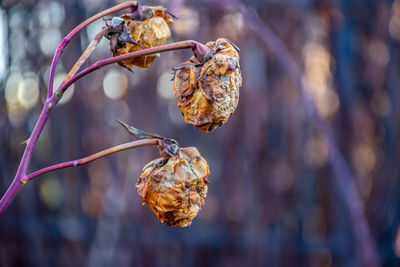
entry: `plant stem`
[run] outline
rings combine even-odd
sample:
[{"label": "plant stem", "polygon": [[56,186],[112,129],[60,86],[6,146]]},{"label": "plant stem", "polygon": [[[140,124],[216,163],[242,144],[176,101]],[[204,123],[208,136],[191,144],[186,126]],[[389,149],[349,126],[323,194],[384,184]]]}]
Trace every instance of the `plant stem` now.
[{"label": "plant stem", "polygon": [[51,112],[61,98],[66,89],[79,79],[89,73],[102,67],[122,60],[145,55],[183,49],[191,48],[194,52],[198,53],[198,50],[204,50],[204,45],[192,40],[188,40],[151,48],[142,50],[127,54],[98,61],[96,63],[75,75],[61,86],[50,98],[48,98],[44,105],[41,113],[30,138],[29,139],[23,155],[16,175],[12,183],[9,188],[0,200],[0,215],[2,215],[21,189],[23,185],[23,179],[26,175],[27,170],[35,147],[37,142],[44,127],[47,122]]},{"label": "plant stem", "polygon": [[98,19],[113,13],[123,10],[123,9],[136,7],[137,3],[136,1],[129,1],[122,3],[101,12],[89,18],[80,24],[71,31],[63,40],[56,49],[51,66],[49,78],[48,90],[48,94],[47,98],[51,97],[53,93],[54,78],[56,66],[61,55],[64,49],[75,35],[83,29]]},{"label": "plant stem", "polygon": [[141,50],[126,54],[114,57],[112,57],[102,60],[98,61],[89,67],[80,72],[74,76],[57,90],[57,94],[62,94],[68,87],[79,79],[88,74],[107,65],[118,62],[123,60],[146,55],[176,50],[185,49],[191,48],[192,50],[197,51],[197,47],[203,47],[204,45],[195,41],[191,40],[185,40],[187,41],[182,41],[159,46]]},{"label": "plant stem", "polygon": [[42,169],[34,172],[26,176],[21,180],[25,183],[43,174],[57,170],[66,168],[70,167],[74,167],[81,166],[96,160],[115,153],[135,148],[146,146],[159,145],[160,139],[143,139],[135,141],[115,146],[99,152],[90,156],[76,160],[61,163],[51,166]]},{"label": "plant stem", "polygon": [[65,83],[73,77],[79,70],[81,66],[85,63],[87,59],[92,53],[100,42],[104,35],[107,29],[105,28],[99,32],[93,39],[72,68],[71,69],[67,75],[62,83],[63,84]]}]

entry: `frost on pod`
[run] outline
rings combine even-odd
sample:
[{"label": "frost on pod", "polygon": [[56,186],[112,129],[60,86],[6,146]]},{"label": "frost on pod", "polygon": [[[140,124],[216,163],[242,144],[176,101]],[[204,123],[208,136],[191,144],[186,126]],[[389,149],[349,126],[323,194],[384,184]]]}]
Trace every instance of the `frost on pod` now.
[{"label": "frost on pod", "polygon": [[185,227],[189,227],[192,221],[197,215],[205,201],[207,194],[207,188],[209,172],[208,164],[195,147],[180,148],[175,156],[157,159],[147,164],[144,168],[140,178],[136,185],[137,190],[140,196],[143,197],[143,204],[147,203],[157,216],[162,223],[170,226]]},{"label": "frost on pod", "polygon": [[[118,54],[121,55],[149,48],[166,44],[171,35],[168,23],[174,22],[172,17],[163,6],[149,7],[143,6],[143,21],[131,19],[129,15],[125,15],[121,16],[124,20],[130,34],[136,42],[143,47],[134,44],[126,43],[125,47],[118,49]],[[129,67],[137,66],[143,68],[148,68],[151,64],[159,55],[147,55],[121,61]]]},{"label": "frost on pod", "polygon": [[220,38],[214,42],[209,42],[205,45],[211,49],[211,57],[205,62],[200,62],[193,56],[191,59],[177,67],[174,79],[174,91],[178,101],[178,106],[181,110],[184,116],[185,121],[206,132],[211,131],[225,123],[233,113],[237,106],[239,98],[239,89],[242,84],[241,72],[240,70],[238,48],[232,43],[224,38]]}]

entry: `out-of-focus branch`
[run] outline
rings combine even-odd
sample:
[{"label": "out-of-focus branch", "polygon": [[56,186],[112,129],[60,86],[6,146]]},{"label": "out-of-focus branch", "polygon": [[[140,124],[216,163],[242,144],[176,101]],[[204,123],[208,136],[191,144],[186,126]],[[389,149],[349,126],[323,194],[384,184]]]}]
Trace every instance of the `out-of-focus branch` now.
[{"label": "out-of-focus branch", "polygon": [[332,128],[324,118],[320,116],[316,108],[315,102],[307,89],[307,85],[303,83],[303,74],[299,66],[291,56],[283,42],[271,30],[257,15],[256,13],[237,0],[214,1],[212,2],[217,5],[234,6],[236,10],[240,11],[248,25],[262,40],[276,56],[280,64],[296,83],[301,92],[301,98],[305,109],[313,124],[326,139],[329,151],[329,161],[332,166],[337,184],[348,208],[352,224],[356,239],[356,249],[363,266],[369,266],[373,267],[380,266],[380,263],[375,241],[369,228],[364,212],[364,205],[355,184],[353,176],[347,163],[344,159],[338,147]]}]

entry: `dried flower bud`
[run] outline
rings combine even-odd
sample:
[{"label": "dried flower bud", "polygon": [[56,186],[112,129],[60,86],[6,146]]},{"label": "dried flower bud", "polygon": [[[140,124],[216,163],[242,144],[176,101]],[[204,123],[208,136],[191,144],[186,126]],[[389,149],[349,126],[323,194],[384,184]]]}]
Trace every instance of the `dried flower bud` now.
[{"label": "dried flower bud", "polygon": [[147,203],[157,216],[162,223],[170,226],[189,227],[192,221],[197,215],[204,203],[207,193],[207,189],[209,170],[207,163],[195,147],[188,147],[179,150],[175,156],[157,159],[147,164],[144,168],[141,176],[136,185],[139,195],[143,197],[143,204]]},{"label": "dried flower bud", "polygon": [[[120,16],[125,20],[128,30],[135,41],[143,47],[134,44],[126,43],[125,47],[118,48],[118,54],[121,55],[149,48],[166,44],[171,35],[168,23],[173,22],[172,16],[167,12],[165,8],[161,6],[153,7],[149,7],[143,6],[145,19],[143,21],[130,19],[129,15]],[[148,55],[125,60],[121,62],[130,67],[137,66],[143,68],[148,68],[158,55]]]},{"label": "dried flower bud", "polygon": [[242,84],[241,72],[240,70],[238,49],[235,45],[226,39],[221,38],[214,42],[209,42],[206,44],[212,51],[212,57],[205,62],[200,62],[194,57],[177,67],[174,80],[174,91],[178,101],[178,106],[181,110],[184,116],[185,121],[192,124],[198,128],[208,132],[225,123],[233,113],[237,106],[239,98],[239,89]]}]

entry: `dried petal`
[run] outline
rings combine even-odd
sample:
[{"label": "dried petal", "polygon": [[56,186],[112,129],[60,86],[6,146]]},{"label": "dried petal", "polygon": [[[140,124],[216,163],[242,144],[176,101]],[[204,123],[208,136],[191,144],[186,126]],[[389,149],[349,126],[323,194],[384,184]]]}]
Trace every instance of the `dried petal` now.
[{"label": "dried petal", "polygon": [[[126,43],[125,47],[118,49],[118,54],[121,55],[149,48],[156,46],[165,45],[171,34],[168,24],[173,21],[171,16],[167,13],[165,8],[159,7],[152,7],[154,12],[151,17],[143,21],[132,20],[126,15],[121,16],[125,21],[129,31],[134,40],[143,47],[127,43]],[[151,64],[158,56],[158,54],[153,55],[148,55],[125,60],[122,62],[129,67],[137,66],[143,68],[148,68]]]},{"label": "dried petal", "polygon": [[208,132],[225,123],[233,113],[237,106],[239,98],[239,89],[242,85],[242,81],[239,60],[238,48],[228,40],[221,38],[214,42],[210,42],[206,44],[209,48],[213,50],[214,54],[209,60],[204,63],[198,62],[194,56],[188,61],[180,65],[177,69],[174,81],[174,91],[178,101],[178,106],[181,110],[184,116],[185,121],[194,125],[198,128]]},{"label": "dried petal", "polygon": [[162,223],[170,226],[189,227],[192,221],[197,215],[204,203],[207,193],[207,189],[209,170],[207,163],[204,158],[200,155],[197,149],[193,147],[188,147],[179,150],[178,155],[167,159],[161,158],[148,163],[144,168],[141,176],[136,185],[137,190],[139,195],[143,197],[143,203],[147,203],[157,216]]}]

